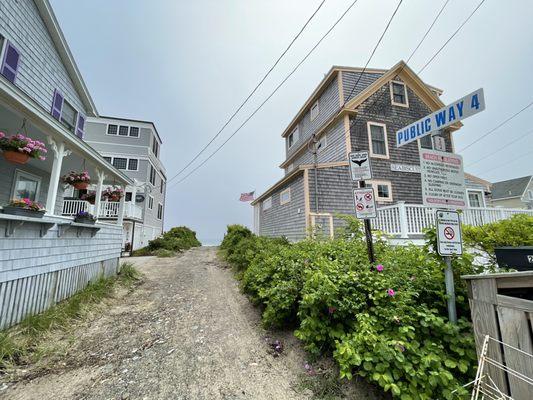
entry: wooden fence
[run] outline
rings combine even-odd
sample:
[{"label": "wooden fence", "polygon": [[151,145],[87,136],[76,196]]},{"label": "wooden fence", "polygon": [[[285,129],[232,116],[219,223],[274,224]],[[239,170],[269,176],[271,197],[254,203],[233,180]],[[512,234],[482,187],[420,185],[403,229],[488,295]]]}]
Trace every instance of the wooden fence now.
[{"label": "wooden fence", "polygon": [[[483,343],[485,335],[505,343],[526,353],[533,354],[533,271],[511,273],[463,276],[468,285],[468,292],[477,350],[479,356]],[[533,387],[517,377],[507,373],[502,369],[492,365],[488,367],[488,375],[502,391],[516,400],[529,400],[533,398]],[[488,357],[533,379],[533,365],[530,358],[512,348],[496,345],[488,348]]]}]

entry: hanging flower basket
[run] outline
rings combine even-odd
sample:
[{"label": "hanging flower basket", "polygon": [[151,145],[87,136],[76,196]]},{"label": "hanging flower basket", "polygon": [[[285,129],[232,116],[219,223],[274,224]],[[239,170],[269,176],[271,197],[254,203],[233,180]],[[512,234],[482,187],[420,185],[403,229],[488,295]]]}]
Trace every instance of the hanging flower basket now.
[{"label": "hanging flower basket", "polygon": [[61,177],[61,181],[66,184],[72,185],[75,188],[79,190],[86,189],[90,183],[91,179],[87,171],[79,172],[74,171],[70,171],[69,173]]},{"label": "hanging flower basket", "polygon": [[96,220],[96,218],[91,214],[85,211],[80,211],[75,215],[74,220],[74,221],[78,223],[91,224],[91,225],[95,224]]},{"label": "hanging flower basket", "polygon": [[33,201],[28,198],[24,198],[22,199],[16,199],[12,200],[9,204],[4,206],[2,212],[6,214],[21,216],[37,218],[42,218],[45,213],[44,207],[40,203]]},{"label": "hanging flower basket", "polygon": [[105,200],[113,202],[118,202],[124,195],[124,191],[120,188],[114,186],[112,187],[108,187],[103,191],[102,196]]},{"label": "hanging flower basket", "polygon": [[89,191],[89,192],[82,195],[81,195],[80,199],[83,200],[88,201],[89,203],[93,205],[95,204],[96,192],[94,191]]},{"label": "hanging flower basket", "polygon": [[29,155],[25,153],[21,153],[16,151],[4,151],[3,154],[4,158],[9,162],[15,164],[26,164],[29,159]]},{"label": "hanging flower basket", "polygon": [[44,154],[46,154],[47,150],[44,143],[30,138],[21,134],[19,134],[7,137],[5,133],[0,131],[0,148],[3,152],[4,158],[9,162],[16,164],[24,164],[28,162],[29,158],[37,158],[35,159],[45,160]]}]

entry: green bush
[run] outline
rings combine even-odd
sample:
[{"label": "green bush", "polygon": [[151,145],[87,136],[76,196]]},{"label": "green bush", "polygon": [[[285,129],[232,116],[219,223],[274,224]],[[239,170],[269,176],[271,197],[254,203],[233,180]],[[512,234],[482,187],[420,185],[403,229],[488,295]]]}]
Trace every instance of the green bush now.
[{"label": "green bush", "polygon": [[146,256],[150,256],[151,254],[151,252],[148,247],[144,247],[139,249],[133,250],[132,255],[132,256],[137,257]]},{"label": "green bush", "polygon": [[153,254],[155,256],[162,258],[174,257],[177,254],[174,251],[161,248],[154,251]]},{"label": "green bush", "polygon": [[496,247],[507,246],[533,246],[533,216],[522,214],[517,214],[507,219],[477,227],[471,226],[463,226],[463,238],[465,245],[481,251],[495,264],[496,260],[494,250]]},{"label": "green bush", "polygon": [[149,241],[148,249],[152,252],[159,249],[163,249],[175,252],[183,251],[195,247],[201,246],[201,244],[196,237],[196,233],[188,228],[183,226],[181,227],[176,227],[172,228],[156,239]]},{"label": "green bush", "polygon": [[349,219],[343,232],[338,239],[323,241],[306,240],[293,244],[277,239],[260,238],[232,225],[226,236],[222,256],[240,272],[241,286],[253,302],[263,308],[262,318],[264,325],[277,327],[297,323],[296,335],[312,354],[331,352],[340,367],[342,377],[351,379],[354,373],[363,376],[401,399],[431,399],[436,392],[446,399],[452,398],[451,392],[457,388],[459,395],[464,394],[461,384],[468,382],[475,374],[476,356],[465,286],[458,275],[476,272],[471,256],[455,257],[453,261],[456,277],[456,288],[459,322],[456,326],[448,322],[444,281],[444,263],[431,249],[431,241],[424,247],[411,246],[395,247],[378,240],[375,246],[378,264],[372,266],[368,263],[366,244],[360,232],[360,225]]}]

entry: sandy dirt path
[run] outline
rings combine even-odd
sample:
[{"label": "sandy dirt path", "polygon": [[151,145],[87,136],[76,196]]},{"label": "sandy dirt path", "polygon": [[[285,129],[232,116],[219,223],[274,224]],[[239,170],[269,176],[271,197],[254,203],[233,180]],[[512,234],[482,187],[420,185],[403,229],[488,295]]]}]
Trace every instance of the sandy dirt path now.
[{"label": "sandy dirt path", "polygon": [[259,313],[241,293],[230,271],[222,267],[216,256],[216,248],[205,247],[191,250],[175,258],[130,258],[145,276],[142,284],[131,293],[116,299],[98,316],[76,328],[75,338],[66,355],[61,356],[50,369],[10,385],[0,393],[0,398],[17,399],[235,399],[281,400],[312,398],[312,393],[298,385],[306,359],[300,345],[290,332],[278,333],[275,339],[282,339],[285,346],[282,356],[274,357],[268,343],[272,338],[261,327]]},{"label": "sandy dirt path", "polygon": [[131,259],[145,276],[145,282],[126,298],[121,299],[88,325],[81,328],[75,347],[65,358],[63,368],[28,381],[22,381],[0,393],[1,397],[12,399],[279,399],[295,399],[308,398],[292,389],[297,378],[293,370],[300,370],[303,361],[289,351],[281,357],[273,358],[265,339],[267,333],[261,329],[257,312],[240,293],[231,273],[218,265],[215,248],[200,248],[189,251],[175,259],[143,258]]}]

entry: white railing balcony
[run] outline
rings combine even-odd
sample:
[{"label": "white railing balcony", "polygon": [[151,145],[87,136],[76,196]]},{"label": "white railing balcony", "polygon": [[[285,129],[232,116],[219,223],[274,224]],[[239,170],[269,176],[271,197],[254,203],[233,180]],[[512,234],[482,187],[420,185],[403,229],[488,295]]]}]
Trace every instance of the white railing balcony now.
[{"label": "white railing balcony", "polygon": [[[63,206],[62,215],[67,216],[75,216],[78,212],[85,211],[94,214],[95,212],[95,206],[84,200],[63,200]],[[114,202],[102,201],[100,204],[100,210],[98,218],[106,218],[113,219],[118,218],[120,209],[120,202]],[[142,219],[142,208],[132,202],[124,202],[124,218]]]},{"label": "white railing balcony", "polygon": [[[371,220],[372,228],[380,230],[388,234],[405,238],[417,235],[422,235],[425,229],[432,227],[435,223],[435,213],[438,208],[427,207],[423,205],[400,203],[394,205],[378,208],[376,218]],[[461,216],[462,223],[466,225],[479,226],[494,222],[501,220],[507,219],[516,214],[527,214],[533,216],[533,210],[521,209],[493,208],[469,208],[462,211]]]},{"label": "white railing balcony", "polygon": [[63,203],[62,215],[67,216],[73,216],[80,212],[84,211],[89,213],[94,214],[94,206],[87,201],[83,200],[64,200]]}]

